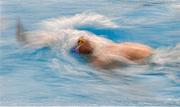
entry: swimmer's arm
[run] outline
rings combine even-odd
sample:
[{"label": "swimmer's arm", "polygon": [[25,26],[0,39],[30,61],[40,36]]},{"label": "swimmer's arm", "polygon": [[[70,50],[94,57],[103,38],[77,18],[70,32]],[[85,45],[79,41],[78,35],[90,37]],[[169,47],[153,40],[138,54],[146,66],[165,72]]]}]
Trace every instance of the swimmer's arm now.
[{"label": "swimmer's arm", "polygon": [[26,47],[37,48],[48,47],[54,42],[57,40],[57,37],[50,32],[43,32],[37,31],[39,32],[26,32],[21,35],[24,36],[23,39],[17,40]]},{"label": "swimmer's arm", "polygon": [[32,32],[26,32],[25,33],[24,28],[21,22],[19,21],[21,20],[18,20],[16,28],[16,38],[18,42],[22,44],[26,47],[30,47],[37,48],[46,47],[48,46],[53,42],[57,40],[57,37],[51,32],[38,31]]}]

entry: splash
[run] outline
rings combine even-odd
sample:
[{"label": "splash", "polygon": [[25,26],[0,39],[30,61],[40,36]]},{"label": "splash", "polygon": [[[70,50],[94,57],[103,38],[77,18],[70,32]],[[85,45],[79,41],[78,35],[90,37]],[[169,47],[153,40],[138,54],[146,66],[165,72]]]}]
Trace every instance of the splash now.
[{"label": "splash", "polygon": [[[91,37],[93,37],[100,42],[101,39],[98,37],[96,35],[84,30],[78,30],[79,27],[84,26],[90,26],[104,28],[116,28],[119,26],[117,25],[111,21],[113,19],[108,18],[105,16],[95,13],[80,13],[82,14],[77,14],[73,16],[69,17],[63,17],[55,19],[51,19],[45,20],[40,23],[39,22],[40,28],[40,30],[27,32],[22,32],[20,37],[18,38],[22,38],[22,36],[26,36],[26,39],[22,41],[26,41],[26,46],[30,47],[34,47],[38,48],[43,47],[48,45],[49,46],[58,48],[61,50],[66,49],[70,49],[78,38],[82,36]],[[104,39],[102,40],[109,41],[111,40]]]},{"label": "splash", "polygon": [[90,13],[84,12],[84,13],[73,15],[75,16],[65,17],[61,17],[56,19],[52,19],[46,20],[41,22],[40,25],[47,30],[56,31],[60,29],[73,29],[78,28],[82,26],[88,26],[97,27],[112,28],[116,28],[119,26],[111,21],[113,20],[103,15],[95,13]]},{"label": "splash", "polygon": [[179,64],[180,62],[180,44],[178,44],[174,47],[159,48],[155,50],[155,53],[152,58],[151,61],[155,63],[161,65],[163,65],[172,64],[170,65],[175,64]]}]

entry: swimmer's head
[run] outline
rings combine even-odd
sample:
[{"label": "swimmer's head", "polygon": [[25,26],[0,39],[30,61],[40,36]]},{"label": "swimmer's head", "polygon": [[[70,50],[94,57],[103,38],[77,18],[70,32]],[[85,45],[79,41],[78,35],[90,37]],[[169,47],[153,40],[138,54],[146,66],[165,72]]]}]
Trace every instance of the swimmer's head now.
[{"label": "swimmer's head", "polygon": [[76,52],[80,54],[84,54],[87,55],[92,54],[93,50],[93,49],[89,41],[87,41],[89,40],[82,37],[80,37],[77,42],[77,44],[74,49],[75,51]]}]

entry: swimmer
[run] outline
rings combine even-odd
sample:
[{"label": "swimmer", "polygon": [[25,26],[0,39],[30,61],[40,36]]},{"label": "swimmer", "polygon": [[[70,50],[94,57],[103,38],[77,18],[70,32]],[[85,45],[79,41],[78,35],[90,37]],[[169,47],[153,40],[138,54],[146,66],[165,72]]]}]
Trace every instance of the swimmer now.
[{"label": "swimmer", "polygon": [[[142,44],[136,43],[124,42],[126,43],[115,43],[105,38],[94,35],[93,34],[89,35],[85,32],[81,31],[78,31],[82,33],[76,33],[78,32],[74,31],[75,37],[76,37],[75,42],[73,49],[75,53],[83,55],[88,57],[89,61],[89,63],[99,68],[102,68],[107,69],[126,65],[133,64],[141,64],[145,63],[145,60],[149,58],[153,53],[153,49],[150,47]],[[54,33],[52,32],[24,32],[22,24],[21,24],[19,20],[17,24],[16,34],[17,40],[22,43],[29,46],[36,47],[45,47],[52,43],[57,43],[55,42],[61,40],[57,38],[60,36],[58,35],[54,35]],[[28,35],[33,35],[33,37],[29,37]],[[68,33],[69,31],[68,32],[64,32],[64,33]]]},{"label": "swimmer", "polygon": [[111,42],[101,45],[103,46],[98,47],[95,42],[91,41],[94,39],[89,39],[86,37],[80,37],[77,42],[76,46],[72,49],[74,49],[76,53],[84,55],[88,55],[86,56],[89,57],[91,63],[97,67],[104,68],[110,68],[124,65],[125,63],[128,64],[141,64],[145,62],[145,59],[149,58],[153,53],[153,49],[150,47],[142,44],[136,43],[124,42],[126,43],[115,43]]}]

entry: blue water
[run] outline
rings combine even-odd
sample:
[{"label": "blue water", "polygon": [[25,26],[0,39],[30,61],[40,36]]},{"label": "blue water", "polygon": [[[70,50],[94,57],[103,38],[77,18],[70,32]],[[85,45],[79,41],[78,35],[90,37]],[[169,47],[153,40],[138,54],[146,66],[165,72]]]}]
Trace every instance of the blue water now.
[{"label": "blue water", "polygon": [[[84,0],[23,0],[1,0],[0,8],[1,7],[0,29],[1,33],[0,38],[0,105],[56,105],[54,106],[63,105],[125,105],[136,106],[145,105],[143,106],[152,105],[171,106],[173,105],[180,106],[180,4],[179,0],[138,0],[134,1],[128,0],[97,0],[88,1]],[[37,49],[24,47],[17,42],[15,36],[15,29],[17,18],[21,18],[26,31],[38,31],[38,29],[42,29],[45,31],[44,27],[37,25],[43,21],[48,22],[48,19],[54,18],[55,20],[62,17],[67,20],[63,26],[70,28],[68,19],[76,16],[77,15],[81,16],[80,17],[79,21],[75,22],[75,26],[83,20],[85,19],[90,20],[99,15],[107,18],[104,19],[99,19],[95,21],[86,21],[87,24],[76,27],[77,31],[91,32],[96,35],[107,38],[115,42],[123,42],[127,41],[143,43],[155,48],[156,53],[151,60],[153,62],[159,63],[158,66],[154,65],[149,65],[135,66],[124,68],[119,68],[115,71],[108,70],[106,71],[97,70],[85,62],[81,57],[66,50],[68,43],[60,41],[61,45],[57,45],[50,47],[42,47]],[[62,21],[55,26],[53,25],[57,22],[51,23],[53,27],[47,28],[56,33],[58,32],[53,28],[62,27]],[[117,27],[112,27],[114,23]],[[59,36],[62,36],[60,32]]]}]

